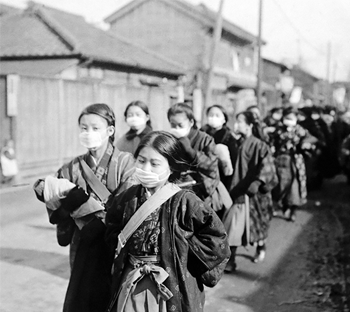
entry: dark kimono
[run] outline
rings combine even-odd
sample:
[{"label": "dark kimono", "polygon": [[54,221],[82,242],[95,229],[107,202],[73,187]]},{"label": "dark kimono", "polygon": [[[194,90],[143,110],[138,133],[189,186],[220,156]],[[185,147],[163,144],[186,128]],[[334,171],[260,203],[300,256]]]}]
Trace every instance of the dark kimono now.
[{"label": "dark kimono", "polygon": [[[236,139],[233,136],[230,130],[227,126],[223,126],[220,130],[216,131],[211,127],[209,125],[205,125],[200,129],[205,132],[214,138],[215,145],[216,144],[223,144],[227,146],[229,150],[231,162],[232,166],[234,167],[236,161],[238,148],[238,144]],[[222,170],[219,165],[220,178],[223,183],[228,190],[231,184],[233,175],[227,176],[225,176]]]},{"label": "dark kimono", "polygon": [[306,171],[302,148],[302,144],[308,135],[307,131],[299,125],[298,125],[289,130],[285,127],[279,128],[275,133],[273,140],[275,151],[276,166],[279,182],[273,193],[274,198],[280,207],[285,210],[291,207],[297,207],[306,203],[307,192],[306,179]]},{"label": "dark kimono", "polygon": [[[249,205],[249,211],[245,211],[246,217],[240,219],[246,222],[246,225],[236,224],[240,229],[236,234],[234,227],[230,227],[233,233],[228,233],[231,246],[237,246],[257,243],[267,238],[270,218],[271,218],[272,204],[271,190],[277,184],[277,176],[271,152],[267,144],[252,135],[240,144],[232,182],[230,192],[234,205],[227,214],[224,221],[226,225],[233,221],[226,219],[237,216],[235,209],[240,210],[248,209],[242,205]],[[239,233],[243,237],[234,237]]]},{"label": "dark kimono", "polygon": [[[195,312],[203,311],[205,298],[203,282],[208,286],[213,287],[220,279],[227,261],[230,255],[230,251],[228,247],[226,233],[223,225],[213,210],[205,205],[195,194],[188,190],[181,190],[161,205],[159,209],[139,227],[130,238],[114,262],[113,289],[112,301],[108,311],[116,311],[114,303],[120,289],[124,272],[127,268],[130,258],[129,254],[134,255],[155,255],[160,256],[159,264],[169,275],[163,285],[169,289],[173,296],[165,302],[167,311],[182,312]],[[108,209],[106,220],[107,229],[106,234],[107,241],[113,251],[117,246],[118,236],[130,218],[145,200],[145,189],[140,185],[135,185],[107,203]]]},{"label": "dark kimono", "polygon": [[215,143],[213,138],[204,132],[197,129],[192,128],[188,136],[179,139],[184,149],[184,153],[183,157],[187,162],[189,166],[185,168],[181,178],[181,182],[187,182],[194,181],[197,183],[192,188],[192,189],[196,195],[216,211],[221,210],[223,204],[220,200],[220,196],[218,196],[217,189],[220,181],[220,177],[218,163],[218,159],[215,153]]},{"label": "dark kimono", "polygon": [[[64,218],[56,217],[55,222],[50,216],[50,222],[57,224],[57,237],[60,245],[66,245],[70,244],[70,254],[71,274],[63,308],[63,312],[76,312],[80,311],[89,312],[100,312],[105,310],[110,299],[110,295],[111,279],[110,272],[112,264],[110,251],[104,239],[105,227],[104,220],[106,212],[102,210],[95,213],[84,213],[80,207],[81,214],[74,212],[73,217],[68,215]],[[116,148],[109,145],[111,155],[109,159],[108,164],[100,180],[107,188],[111,192],[119,193],[126,189],[133,184],[132,176],[134,169],[134,161],[133,156],[129,153],[121,152]],[[89,206],[104,205],[99,199],[97,195],[92,191],[86,180],[79,160],[83,158],[94,172],[98,169],[91,158],[91,154],[87,154],[77,157],[58,170],[57,175],[58,178],[64,178],[81,187],[90,195],[88,202],[84,204],[86,210],[89,211]],[[61,241],[64,234],[65,242]]]},{"label": "dark kimono", "polygon": [[136,133],[136,131],[131,129],[119,139],[116,143],[117,148],[121,151],[128,152],[132,154],[134,154],[140,142],[145,135],[152,131],[151,127],[147,125],[145,129],[139,134]]}]

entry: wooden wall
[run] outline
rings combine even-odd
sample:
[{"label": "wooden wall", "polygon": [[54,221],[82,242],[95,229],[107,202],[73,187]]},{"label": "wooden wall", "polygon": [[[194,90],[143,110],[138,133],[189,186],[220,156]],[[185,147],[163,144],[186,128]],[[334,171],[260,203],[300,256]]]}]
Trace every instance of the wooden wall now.
[{"label": "wooden wall", "polygon": [[195,21],[189,16],[178,11],[161,1],[148,1],[141,5],[136,9],[119,19],[111,25],[111,30],[117,34],[123,36],[136,43],[151,49],[158,53],[187,66],[191,69],[196,68],[201,68],[202,64],[203,56],[205,52],[204,40],[205,32],[201,27],[199,23]]},{"label": "wooden wall", "polygon": [[18,114],[16,118],[15,140],[17,157],[20,170],[20,177],[36,175],[55,171],[66,161],[79,154],[84,153],[85,149],[80,146],[78,138],[79,131],[78,124],[78,117],[83,108],[90,104],[97,103],[106,103],[112,107],[116,115],[116,140],[129,129],[124,120],[124,110],[128,103],[135,100],[142,100],[149,106],[152,124],[155,130],[164,129],[169,129],[166,113],[170,105],[169,90],[153,87],[144,87],[121,86],[57,79],[21,76],[19,86]]}]

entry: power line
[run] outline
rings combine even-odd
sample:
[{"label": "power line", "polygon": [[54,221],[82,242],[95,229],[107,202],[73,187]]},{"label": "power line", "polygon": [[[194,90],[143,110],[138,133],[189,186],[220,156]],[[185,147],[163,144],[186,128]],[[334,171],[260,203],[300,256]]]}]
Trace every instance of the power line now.
[{"label": "power line", "polygon": [[311,47],[316,51],[321,54],[323,55],[327,55],[326,54],[325,52],[320,50],[319,48],[314,46],[310,41],[303,36],[301,32],[294,24],[290,19],[283,9],[282,8],[276,1],[277,0],[273,0],[273,1],[278,8],[284,16],[290,25],[296,32],[299,36],[304,41]]}]

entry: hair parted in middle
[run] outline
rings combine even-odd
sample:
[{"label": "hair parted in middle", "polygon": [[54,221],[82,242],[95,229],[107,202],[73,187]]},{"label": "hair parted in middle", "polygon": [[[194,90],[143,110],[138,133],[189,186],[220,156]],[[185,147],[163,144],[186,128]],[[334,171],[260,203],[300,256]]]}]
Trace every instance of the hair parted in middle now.
[{"label": "hair parted in middle", "polygon": [[225,124],[227,123],[229,119],[228,116],[226,109],[221,105],[217,104],[215,104],[207,108],[206,113],[207,117],[211,109],[215,107],[221,110],[224,116],[225,120]]},{"label": "hair parted in middle", "polygon": [[[134,106],[138,107],[145,112],[146,115],[150,116],[148,106],[144,102],[137,100],[135,101],[133,101],[128,104],[124,112],[124,114],[125,120],[126,120],[129,108]],[[149,126],[151,126],[151,121],[150,119],[145,123]]]},{"label": "hair parted in middle", "polygon": [[178,114],[184,113],[190,121],[193,121],[193,126],[191,126],[195,129],[197,129],[196,121],[192,108],[188,105],[184,103],[176,103],[170,107],[167,113],[168,120],[170,120],[170,117],[175,115]]}]

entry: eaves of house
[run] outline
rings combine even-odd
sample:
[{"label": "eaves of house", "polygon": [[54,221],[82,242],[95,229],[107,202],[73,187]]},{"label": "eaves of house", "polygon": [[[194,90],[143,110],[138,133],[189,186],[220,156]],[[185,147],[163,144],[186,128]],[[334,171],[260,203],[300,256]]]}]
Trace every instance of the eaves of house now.
[{"label": "eaves of house", "polygon": [[37,4],[31,3],[27,10],[20,14],[7,15],[0,18],[0,60],[10,60],[15,61],[39,59],[77,59],[81,62],[86,62],[98,64],[111,68],[122,68],[127,71],[149,73],[171,77],[176,77],[184,74],[186,70],[183,66],[156,53],[96,27],[86,22],[83,17]]},{"label": "eaves of house", "polygon": [[[157,1],[162,2],[173,8],[178,11],[188,16],[202,25],[207,27],[210,29],[214,29],[217,17],[217,13],[211,10],[202,4],[196,6],[181,0],[135,0],[130,2],[120,9],[115,12],[104,19],[104,21],[111,24],[115,21],[119,19],[128,14],[142,5],[149,1]],[[224,19],[223,20],[222,27],[224,32],[236,38],[244,44],[257,44],[257,37],[247,31],[232,23]]]}]

